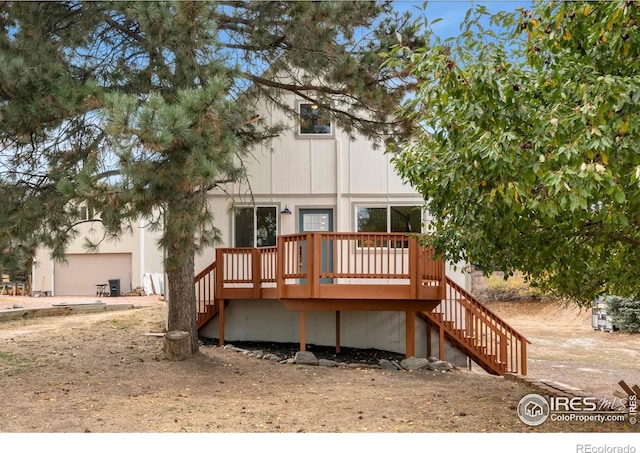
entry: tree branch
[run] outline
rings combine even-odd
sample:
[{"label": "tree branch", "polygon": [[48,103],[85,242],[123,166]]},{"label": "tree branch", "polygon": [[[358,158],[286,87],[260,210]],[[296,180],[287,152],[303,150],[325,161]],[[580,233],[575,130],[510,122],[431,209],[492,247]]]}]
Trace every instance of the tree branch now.
[{"label": "tree branch", "polygon": [[125,27],[114,20],[110,17],[106,15],[106,22],[115,29],[128,36],[132,39],[140,44],[144,44],[145,43],[141,36],[135,33],[131,30]]},{"label": "tree branch", "polygon": [[[325,86],[311,85],[302,85],[288,84],[267,79],[262,77],[247,73],[243,73],[244,77],[245,77],[253,82],[261,85],[293,92],[300,95],[300,91],[314,91],[326,94],[345,95],[352,96],[345,90],[341,90]],[[311,97],[306,97],[306,99],[313,101]]]}]

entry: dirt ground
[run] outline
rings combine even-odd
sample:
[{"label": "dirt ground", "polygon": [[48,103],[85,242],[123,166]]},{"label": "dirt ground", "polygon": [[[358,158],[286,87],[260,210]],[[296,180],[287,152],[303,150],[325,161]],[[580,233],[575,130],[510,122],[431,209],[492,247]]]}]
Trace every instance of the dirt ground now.
[{"label": "dirt ground", "polygon": [[[201,352],[190,361],[168,362],[162,351],[162,338],[146,334],[162,332],[166,306],[158,297],[118,298],[118,302],[132,302],[140,307],[133,310],[0,322],[0,387],[3,393],[0,408],[0,432],[34,433],[39,432],[355,432],[638,432],[638,427],[625,422],[546,422],[537,427],[528,427],[517,418],[515,408],[521,397],[536,390],[525,385],[475,371],[459,370],[447,373],[390,371],[366,368],[330,368],[273,363],[215,347],[201,347]],[[640,384],[640,336],[592,331],[589,315],[548,305],[494,304],[494,308],[533,342],[529,349],[529,369],[532,376],[560,381],[596,394],[611,395],[620,379]],[[25,307],[57,301],[0,297],[0,310],[19,303]]]},{"label": "dirt ground", "polygon": [[579,389],[589,395],[612,398],[612,392],[621,388],[617,384],[621,379],[631,385],[640,383],[640,334],[597,331],[592,328],[591,310],[580,309],[574,306],[565,306],[554,303],[524,302],[526,303],[493,303],[488,306],[531,341],[528,347],[528,375],[539,378],[562,382]]}]

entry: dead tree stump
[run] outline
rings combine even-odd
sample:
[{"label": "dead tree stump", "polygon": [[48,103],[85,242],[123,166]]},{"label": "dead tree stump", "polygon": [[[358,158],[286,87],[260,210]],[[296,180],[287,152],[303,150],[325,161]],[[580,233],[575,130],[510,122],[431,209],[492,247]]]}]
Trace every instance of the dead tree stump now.
[{"label": "dead tree stump", "polygon": [[170,331],[165,334],[164,341],[164,350],[166,358],[172,361],[179,361],[187,359],[191,354],[191,344],[188,332],[182,331]]}]

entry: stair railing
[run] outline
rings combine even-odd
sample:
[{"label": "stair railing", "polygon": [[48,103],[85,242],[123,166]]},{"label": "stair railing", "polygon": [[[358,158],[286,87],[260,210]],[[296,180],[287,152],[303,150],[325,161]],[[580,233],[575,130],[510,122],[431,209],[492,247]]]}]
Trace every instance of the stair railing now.
[{"label": "stair railing", "polygon": [[201,327],[217,313],[219,308],[215,296],[216,275],[217,265],[215,261],[195,276],[194,280],[196,296],[196,312],[197,316],[196,321],[197,328]]},{"label": "stair railing", "polygon": [[530,342],[523,336],[473,296],[448,277],[445,298],[431,313],[425,313],[427,317],[442,328],[453,338],[482,359],[486,360],[488,365],[498,374],[513,373],[526,375],[527,367],[526,344]]}]

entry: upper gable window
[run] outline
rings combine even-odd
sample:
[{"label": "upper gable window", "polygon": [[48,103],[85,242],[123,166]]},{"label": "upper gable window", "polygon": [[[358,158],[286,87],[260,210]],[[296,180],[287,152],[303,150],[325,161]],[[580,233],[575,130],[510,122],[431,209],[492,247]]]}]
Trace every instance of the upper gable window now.
[{"label": "upper gable window", "polygon": [[81,204],[78,211],[79,220],[82,221],[94,220],[96,215],[93,208],[89,208],[86,204]]},{"label": "upper gable window", "polygon": [[298,106],[300,116],[298,134],[300,136],[328,137],[333,135],[333,128],[329,112],[316,104],[310,103],[299,103]]}]

